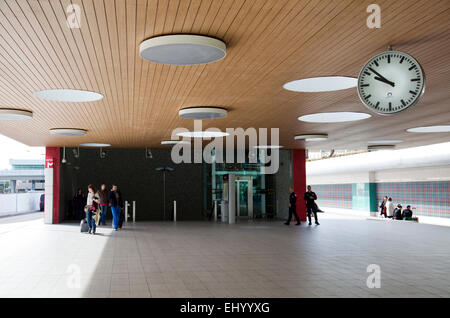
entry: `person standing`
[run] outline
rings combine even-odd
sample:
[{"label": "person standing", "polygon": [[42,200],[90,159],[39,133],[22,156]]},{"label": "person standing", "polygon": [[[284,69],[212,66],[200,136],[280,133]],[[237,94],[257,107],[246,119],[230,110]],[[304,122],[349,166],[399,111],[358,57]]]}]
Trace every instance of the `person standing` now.
[{"label": "person standing", "polygon": [[122,196],[119,190],[118,189],[117,185],[113,185],[112,189],[109,193],[108,197],[113,217],[113,228],[116,232],[118,230],[119,224],[121,211],[123,204]]},{"label": "person standing", "polygon": [[101,209],[100,220],[99,224],[106,226],[106,215],[108,207],[108,192],[106,189],[106,184],[103,184],[102,183],[101,188],[98,192],[100,208]]},{"label": "person standing", "polygon": [[297,221],[296,225],[300,225],[301,224],[300,219],[296,211],[296,207],[297,195],[292,187],[289,188],[290,193],[289,200],[289,213],[288,220],[283,224],[288,225],[290,225],[290,222],[292,218],[293,213]]},{"label": "person standing", "polygon": [[389,197],[385,196],[382,201],[380,205],[380,216],[383,216],[383,214],[385,218],[387,217],[386,212],[386,205],[388,198]]},{"label": "person standing", "polygon": [[311,190],[311,186],[309,185],[308,184],[307,190],[308,190],[304,195],[304,199],[306,202],[307,213],[309,224],[310,226],[311,224],[311,213],[313,213],[315,218],[315,223],[316,225],[320,225],[318,221],[317,214],[317,206],[315,202],[316,199],[317,201],[317,197],[316,193]]},{"label": "person standing", "polygon": [[86,216],[89,229],[89,234],[95,234],[96,230],[96,222],[94,218],[93,217],[97,210],[99,201],[97,191],[94,186],[92,184],[88,185],[88,189],[87,204],[86,202],[87,208]]},{"label": "person standing", "polygon": [[386,204],[386,214],[388,218],[393,218],[395,208],[391,197],[389,197]]},{"label": "person standing", "polygon": [[81,188],[78,188],[76,193],[73,199],[73,205],[75,214],[74,216],[77,221],[79,221],[83,218],[82,217],[84,211],[84,208],[86,204],[86,197],[85,197]]}]

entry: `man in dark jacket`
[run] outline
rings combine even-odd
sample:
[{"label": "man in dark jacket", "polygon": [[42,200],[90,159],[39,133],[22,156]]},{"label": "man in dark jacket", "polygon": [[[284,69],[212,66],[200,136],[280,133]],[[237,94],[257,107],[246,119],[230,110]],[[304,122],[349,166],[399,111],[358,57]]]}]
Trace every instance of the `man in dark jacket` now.
[{"label": "man in dark jacket", "polygon": [[412,217],[413,213],[411,209],[411,206],[409,205],[407,205],[406,209],[403,210],[402,215],[403,219],[406,220],[412,220]]},{"label": "man in dark jacket", "polygon": [[403,220],[402,211],[402,207],[399,203],[396,208],[395,208],[393,213],[394,219],[399,220]]},{"label": "man in dark jacket", "polygon": [[306,202],[307,213],[309,224],[310,226],[311,224],[311,213],[314,213],[315,221],[315,225],[320,225],[318,221],[317,214],[317,205],[315,204],[315,200],[317,200],[317,196],[313,191],[312,193],[311,187],[312,186],[308,185],[307,190],[308,190],[304,195],[304,199]]},{"label": "man in dark jacket", "polygon": [[300,220],[296,211],[296,207],[297,195],[294,191],[294,190],[292,187],[288,190],[290,190],[289,205],[289,216],[287,222],[283,223],[286,225],[289,225],[292,218],[293,213],[297,221],[296,225],[300,225],[301,224]]},{"label": "man in dark jacket", "polygon": [[112,189],[109,193],[108,198],[112,213],[113,217],[113,228],[116,232],[119,227],[121,227],[119,223],[120,222],[121,212],[123,205],[122,195],[118,189],[117,185],[113,185]]}]

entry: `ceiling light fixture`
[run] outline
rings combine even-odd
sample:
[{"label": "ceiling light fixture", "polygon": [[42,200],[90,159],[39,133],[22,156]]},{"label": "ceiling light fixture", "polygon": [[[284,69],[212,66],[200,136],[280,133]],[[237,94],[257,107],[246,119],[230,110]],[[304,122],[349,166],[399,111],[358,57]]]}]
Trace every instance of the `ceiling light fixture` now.
[{"label": "ceiling light fixture", "polygon": [[161,140],[161,145],[172,146],[172,145],[183,144],[189,145],[192,144],[188,141],[184,140],[163,140],[162,142]]},{"label": "ceiling light fixture", "polygon": [[331,91],[342,90],[358,86],[357,85],[358,79],[353,77],[337,76],[326,76],[322,77],[316,77],[297,80],[292,81],[284,84],[283,87],[284,89],[297,92],[326,92]]},{"label": "ceiling light fixture", "polygon": [[27,110],[13,109],[7,109],[3,108],[1,109],[0,110],[0,120],[23,120],[30,119],[34,116],[32,112]]},{"label": "ceiling light fixture", "polygon": [[102,99],[103,95],[99,93],[84,90],[70,89],[52,89],[50,90],[45,90],[39,91],[34,94],[38,98],[52,101],[63,102],[93,102]]},{"label": "ceiling light fixture", "polygon": [[418,133],[439,133],[450,132],[450,125],[437,125],[435,126],[430,126],[418,127],[407,129],[407,132]]},{"label": "ceiling light fixture", "polygon": [[196,138],[211,138],[224,137],[229,135],[229,133],[222,132],[218,131],[196,131],[192,132],[182,132],[177,134],[177,136],[183,137]]},{"label": "ceiling light fixture", "polygon": [[192,119],[207,119],[222,118],[227,116],[227,110],[223,108],[219,107],[186,107],[188,108],[184,108],[179,111],[179,116],[183,118]]},{"label": "ceiling light fixture", "polygon": [[284,146],[278,145],[256,145],[258,146],[254,146],[254,148],[259,149],[279,149],[284,148]]},{"label": "ceiling light fixture", "polygon": [[401,140],[371,140],[373,141],[368,141],[368,144],[375,144],[373,145],[379,144],[383,145],[384,143],[384,145],[389,144],[394,144],[404,142]]},{"label": "ceiling light fixture", "polygon": [[298,120],[306,122],[315,123],[336,123],[353,121],[357,121],[369,118],[372,116],[366,113],[356,112],[329,112],[327,113],[318,113],[305,115],[298,117]]},{"label": "ceiling light fixture", "polygon": [[49,130],[52,135],[59,136],[71,137],[78,136],[85,136],[87,132],[88,131],[84,129],[72,128],[54,128]]},{"label": "ceiling light fixture", "polygon": [[208,36],[179,34],[180,35],[171,35],[159,36],[145,40],[140,45],[140,55],[143,59],[162,64],[177,65],[193,65],[204,64],[218,61],[222,59],[226,56],[226,44],[222,41]]},{"label": "ceiling light fixture", "polygon": [[395,149],[395,145],[369,145],[368,148],[369,151],[374,151],[387,150],[391,150]]},{"label": "ceiling light fixture", "polygon": [[79,145],[82,147],[99,147],[101,148],[106,147],[110,147],[111,145],[112,144],[100,143],[84,143]]},{"label": "ceiling light fixture", "polygon": [[317,141],[323,141],[328,139],[328,135],[326,134],[300,134],[302,135],[297,135],[293,138],[296,140],[304,140],[308,142]]}]

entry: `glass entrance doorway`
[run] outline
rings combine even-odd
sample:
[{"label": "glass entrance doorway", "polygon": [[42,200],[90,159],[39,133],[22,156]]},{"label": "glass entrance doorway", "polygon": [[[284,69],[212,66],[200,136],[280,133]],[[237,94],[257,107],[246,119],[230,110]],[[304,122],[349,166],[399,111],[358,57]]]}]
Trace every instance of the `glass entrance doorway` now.
[{"label": "glass entrance doorway", "polygon": [[253,219],[253,184],[251,176],[244,177],[246,176],[239,176],[239,179],[235,181],[236,187],[236,214],[238,218],[243,219]]}]

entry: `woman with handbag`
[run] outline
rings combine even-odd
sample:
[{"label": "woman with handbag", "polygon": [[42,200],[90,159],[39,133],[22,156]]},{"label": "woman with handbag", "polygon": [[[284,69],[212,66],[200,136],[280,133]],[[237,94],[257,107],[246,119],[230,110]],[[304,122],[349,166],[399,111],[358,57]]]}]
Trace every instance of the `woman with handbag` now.
[{"label": "woman with handbag", "polygon": [[94,218],[97,212],[98,208],[99,200],[96,188],[95,188],[92,184],[88,185],[87,208],[86,216],[89,229],[89,234],[95,234],[96,228],[96,221]]}]

